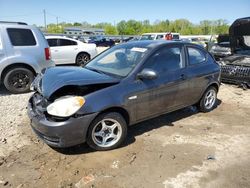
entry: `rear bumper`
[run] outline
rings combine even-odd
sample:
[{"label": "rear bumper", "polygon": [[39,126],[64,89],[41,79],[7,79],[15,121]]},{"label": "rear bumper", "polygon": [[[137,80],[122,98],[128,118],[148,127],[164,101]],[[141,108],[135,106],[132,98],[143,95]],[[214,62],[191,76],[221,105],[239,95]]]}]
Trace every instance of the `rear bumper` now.
[{"label": "rear bumper", "polygon": [[95,117],[96,117],[97,113],[86,115],[79,117],[76,118],[72,117],[64,121],[57,122],[55,121],[49,120],[44,116],[46,115],[40,115],[38,114],[33,110],[31,102],[29,100],[28,109],[28,115],[31,121],[31,126],[35,133],[47,144],[51,146],[56,147],[63,148],[72,146],[83,143],[86,141],[87,131],[90,124]]}]

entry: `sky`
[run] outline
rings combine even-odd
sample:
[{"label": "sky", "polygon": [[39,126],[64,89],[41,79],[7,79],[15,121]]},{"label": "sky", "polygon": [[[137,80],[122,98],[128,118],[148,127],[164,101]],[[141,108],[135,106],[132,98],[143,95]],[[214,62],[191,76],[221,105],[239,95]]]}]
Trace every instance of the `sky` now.
[{"label": "sky", "polygon": [[140,21],[148,19],[152,23],[157,20],[173,20],[181,18],[187,19],[193,23],[197,24],[202,20],[207,20],[226,19],[230,24],[237,18],[250,16],[250,0],[177,0],[105,0],[39,0],[0,0],[0,20],[9,21],[22,21],[31,24],[35,24],[39,26],[44,26],[44,21],[43,10],[46,10],[46,16],[47,24],[52,23],[56,23],[57,16],[59,22],[87,22],[93,24],[104,22],[115,24],[122,20],[134,19]]}]

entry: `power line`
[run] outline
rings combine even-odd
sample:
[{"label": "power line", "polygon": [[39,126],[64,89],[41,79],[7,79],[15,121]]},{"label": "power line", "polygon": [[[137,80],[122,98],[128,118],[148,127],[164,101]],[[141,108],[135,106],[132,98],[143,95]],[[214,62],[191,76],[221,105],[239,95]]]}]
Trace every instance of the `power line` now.
[{"label": "power line", "polygon": [[47,15],[53,16],[53,17],[61,19],[61,20],[74,23],[75,21],[62,17],[51,13],[47,11],[47,13],[46,11]]}]

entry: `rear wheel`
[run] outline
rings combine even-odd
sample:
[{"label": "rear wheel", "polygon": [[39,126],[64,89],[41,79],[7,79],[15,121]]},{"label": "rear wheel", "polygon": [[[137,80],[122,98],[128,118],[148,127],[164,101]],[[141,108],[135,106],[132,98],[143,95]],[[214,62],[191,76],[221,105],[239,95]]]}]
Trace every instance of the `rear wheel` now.
[{"label": "rear wheel", "polygon": [[6,73],[4,77],[4,85],[8,91],[9,90],[12,93],[18,94],[19,93],[24,93],[30,91],[30,86],[32,82],[34,79],[34,73],[30,70],[24,67],[17,67],[13,68]]},{"label": "rear wheel", "polygon": [[217,92],[218,92],[216,88],[212,86],[208,88],[203,95],[198,105],[198,107],[200,110],[200,111],[204,112],[208,112],[212,110],[216,107],[217,97]]},{"label": "rear wheel", "polygon": [[90,60],[90,55],[86,53],[81,53],[77,55],[76,60],[76,65],[81,66],[82,66],[82,67],[86,65],[86,62],[87,64]]},{"label": "rear wheel", "polygon": [[116,148],[123,142],[126,137],[127,133],[127,126],[126,122],[122,116],[118,113],[112,112],[110,113],[102,114],[95,119],[90,126],[88,131],[87,140],[88,145],[93,149],[102,151],[109,150]]}]

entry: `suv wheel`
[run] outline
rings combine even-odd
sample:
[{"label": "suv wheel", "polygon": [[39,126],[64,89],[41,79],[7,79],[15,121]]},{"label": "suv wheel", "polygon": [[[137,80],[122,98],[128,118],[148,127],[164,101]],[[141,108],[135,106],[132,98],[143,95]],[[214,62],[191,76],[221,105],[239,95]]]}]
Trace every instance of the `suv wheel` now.
[{"label": "suv wheel", "polygon": [[8,90],[12,93],[18,94],[19,93],[24,93],[30,91],[30,86],[32,82],[34,79],[34,75],[32,71],[26,68],[22,67],[15,67],[7,72],[4,77],[4,81],[3,81],[6,88]]},{"label": "suv wheel", "polygon": [[214,109],[216,105],[217,99],[217,90],[216,88],[211,86],[211,87],[208,88],[203,95],[198,105],[198,106],[200,110],[200,111],[204,112],[208,112]]},{"label": "suv wheel", "polygon": [[96,150],[102,151],[109,150],[116,148],[123,142],[126,137],[127,133],[127,126],[126,122],[122,116],[118,113],[113,112],[111,113],[102,114],[95,119],[91,124],[88,131],[87,140],[88,145],[92,148]]},{"label": "suv wheel", "polygon": [[82,67],[86,65],[86,62],[87,64],[90,60],[90,55],[86,53],[81,53],[77,55],[76,60],[76,65],[78,66],[82,66]]}]

